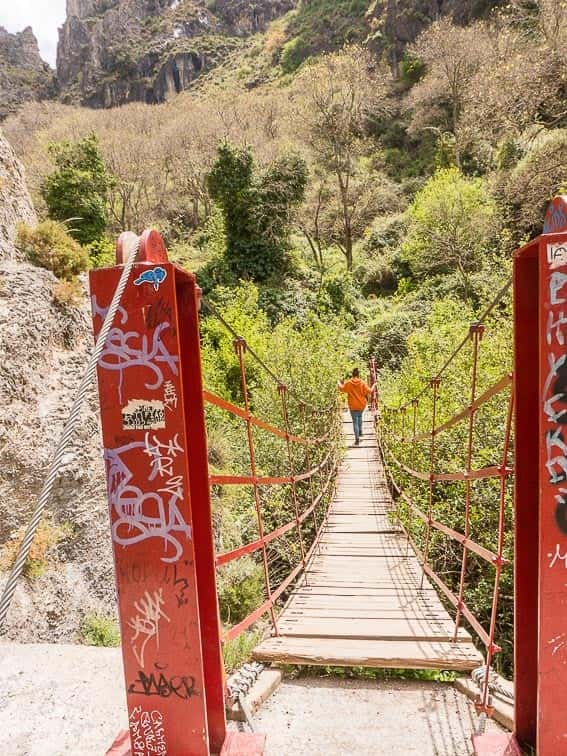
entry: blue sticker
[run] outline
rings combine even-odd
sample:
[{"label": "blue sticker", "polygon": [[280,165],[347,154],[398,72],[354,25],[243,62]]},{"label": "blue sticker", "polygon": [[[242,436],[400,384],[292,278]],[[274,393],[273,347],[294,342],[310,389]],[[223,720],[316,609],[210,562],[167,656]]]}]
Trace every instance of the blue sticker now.
[{"label": "blue sticker", "polygon": [[144,283],[148,283],[152,284],[155,291],[158,291],[159,287],[167,277],[167,271],[161,267],[157,267],[150,270],[145,271],[134,281],[134,285],[139,286]]}]

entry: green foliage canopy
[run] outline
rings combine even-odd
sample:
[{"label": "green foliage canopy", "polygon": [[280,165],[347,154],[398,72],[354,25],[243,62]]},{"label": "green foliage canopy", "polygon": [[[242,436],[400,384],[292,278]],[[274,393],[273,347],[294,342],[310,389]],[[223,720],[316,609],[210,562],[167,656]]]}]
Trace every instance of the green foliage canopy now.
[{"label": "green foliage canopy", "polygon": [[294,209],[303,201],[308,177],[307,165],[301,157],[291,152],[273,161],[262,175],[255,168],[251,151],[225,143],[219,147],[217,160],[208,178],[208,186],[212,197],[222,210],[227,238],[225,261],[236,278],[265,281],[271,276],[285,271],[288,261],[290,223]]},{"label": "green foliage canopy", "polygon": [[86,270],[88,266],[88,257],[86,252],[77,241],[70,236],[64,224],[56,221],[46,220],[33,229],[24,224],[19,224],[17,244],[29,260],[34,264],[52,271],[57,277],[71,282],[78,274]]},{"label": "green foliage canopy", "polygon": [[113,180],[105,165],[99,146],[98,138],[93,134],[75,142],[65,141],[49,144],[49,152],[57,168],[46,177],[41,186],[41,193],[46,204],[50,218],[60,221],[73,220],[70,232],[75,239],[83,244],[88,244],[103,236],[107,222],[107,199]]},{"label": "green foliage canopy", "polygon": [[427,276],[438,273],[459,272],[467,298],[470,293],[470,274],[481,268],[483,259],[496,235],[498,224],[498,215],[496,203],[489,194],[483,180],[479,178],[466,178],[456,166],[438,171],[418,193],[408,211],[409,226],[407,235],[402,246],[402,252],[415,273]]}]

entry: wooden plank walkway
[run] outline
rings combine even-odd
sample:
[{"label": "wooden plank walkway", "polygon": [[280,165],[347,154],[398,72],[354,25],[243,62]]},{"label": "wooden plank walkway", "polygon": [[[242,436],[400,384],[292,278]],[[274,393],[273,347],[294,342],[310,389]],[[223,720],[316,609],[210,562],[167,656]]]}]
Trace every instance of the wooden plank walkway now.
[{"label": "wooden plank walkway", "polygon": [[475,649],[470,635],[462,627],[453,643],[454,624],[431,584],[426,579],[420,591],[421,570],[416,556],[398,527],[392,524],[389,513],[393,506],[375,436],[371,416],[366,412],[363,438],[359,447],[355,447],[350,418],[344,415],[343,428],[348,449],[338,478],[336,491],[321,538],[301,582],[293,591],[278,620],[279,636],[264,639],[254,651],[254,658],[263,661],[295,664],[460,670],[472,669],[483,664],[483,656]]}]

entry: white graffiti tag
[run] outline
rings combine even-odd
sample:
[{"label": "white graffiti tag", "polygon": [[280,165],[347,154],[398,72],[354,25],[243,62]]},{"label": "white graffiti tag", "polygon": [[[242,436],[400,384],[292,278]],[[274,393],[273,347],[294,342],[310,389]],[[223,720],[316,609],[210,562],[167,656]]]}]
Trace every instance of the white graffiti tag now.
[{"label": "white graffiti tag", "polygon": [[563,664],[567,664],[567,633],[562,633],[557,636],[553,638],[548,641],[548,645],[552,646],[552,656],[559,655],[559,658]]},{"label": "white graffiti tag", "polygon": [[[561,430],[557,429],[546,432],[546,444],[547,454],[546,467],[550,476],[550,483],[555,484],[567,480],[567,445],[564,440]],[[559,450],[559,454],[554,452],[555,449]]]},{"label": "white graffiti tag", "polygon": [[106,344],[99,361],[99,366],[104,369],[114,371],[119,371],[121,379],[125,370],[135,367],[144,367],[153,374],[153,382],[151,378],[144,386],[149,390],[159,389],[164,384],[164,374],[162,368],[168,368],[173,375],[178,375],[178,356],[169,353],[161,338],[162,333],[170,327],[169,323],[162,322],[155,329],[151,338],[151,346],[147,335],[142,335],[136,331],[124,331],[119,327],[111,328]]},{"label": "white graffiti tag", "polygon": [[165,443],[158,440],[155,434],[152,436],[148,433],[145,434],[145,452],[151,459],[152,470],[148,479],[152,481],[157,477],[173,476],[173,467],[174,461],[178,453],[183,453],[183,449],[179,443],[179,434],[176,434],[174,438]]},{"label": "white graffiti tag", "polygon": [[565,354],[556,359],[554,353],[548,354],[549,369],[550,369],[544,385],[544,410],[549,422],[556,423],[561,422],[561,418],[567,411],[567,409],[557,409],[553,406],[558,402],[564,402],[565,397],[563,393],[557,393],[548,398],[548,395],[554,382],[558,376],[561,369],[565,364],[567,357]]},{"label": "white graffiti tag", "polygon": [[559,272],[555,272],[551,274],[550,285],[550,302],[552,306],[563,304],[567,301],[565,298],[559,296],[560,291],[567,283],[567,275]]},{"label": "white graffiti tag", "polygon": [[555,553],[548,553],[547,555],[550,560],[549,567],[550,569],[554,567],[562,561],[565,569],[567,569],[567,550],[565,553],[561,553],[561,548],[559,544],[556,544]]},{"label": "white graffiti tag", "polygon": [[556,342],[561,346],[565,345],[565,336],[564,329],[567,324],[567,318],[562,310],[560,311],[556,320],[554,320],[554,314],[551,310],[548,317],[547,331],[546,336],[548,345],[551,345],[554,337]]},{"label": "white graffiti tag", "polygon": [[166,756],[167,752],[167,746],[163,721],[163,716],[158,710],[148,711],[143,710],[141,706],[136,706],[131,712],[129,717],[130,737],[132,756],[150,756],[153,754],[160,754]]},{"label": "white graffiti tag", "polygon": [[166,381],[164,388],[164,401],[165,407],[171,411],[177,408],[178,403],[178,399],[175,387],[172,381]]},{"label": "white graffiti tag", "polygon": [[154,538],[163,539],[166,551],[169,546],[173,547],[174,555],[161,557],[163,562],[173,563],[179,560],[183,553],[183,546],[180,540],[182,534],[188,541],[191,537],[191,529],[184,520],[178,505],[184,496],[182,475],[168,480],[167,487],[155,491],[145,492],[137,486],[131,484],[134,475],[123,458],[130,452],[136,449],[146,450],[146,443],[141,441],[131,443],[117,449],[109,449],[105,451],[108,473],[108,492],[110,504],[117,516],[112,525],[112,534],[114,542],[125,547]]},{"label": "white graffiti tag", "polygon": [[161,587],[158,591],[154,591],[152,595],[146,591],[143,597],[139,601],[134,604],[137,614],[132,618],[128,622],[129,627],[134,630],[134,634],[131,640],[132,650],[140,666],[144,669],[144,656],[146,645],[152,638],[156,638],[156,645],[159,650],[159,624],[162,617],[165,621],[170,622],[169,618],[164,612],[162,607],[165,602]]},{"label": "white graffiti tag", "polygon": [[[106,316],[110,308],[108,307],[102,307],[98,305],[96,294],[91,297],[91,308],[94,320],[99,316],[103,321]],[[128,319],[128,314],[126,310],[120,305],[117,312],[120,317],[121,324],[127,323]]]}]

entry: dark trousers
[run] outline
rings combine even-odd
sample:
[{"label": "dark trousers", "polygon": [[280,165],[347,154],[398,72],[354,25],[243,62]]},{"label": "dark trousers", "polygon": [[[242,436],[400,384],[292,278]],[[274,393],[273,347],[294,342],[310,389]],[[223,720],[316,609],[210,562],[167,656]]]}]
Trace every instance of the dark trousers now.
[{"label": "dark trousers", "polygon": [[363,431],[363,410],[350,410],[350,412],[352,419],[355,438],[357,442],[362,435]]}]

